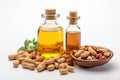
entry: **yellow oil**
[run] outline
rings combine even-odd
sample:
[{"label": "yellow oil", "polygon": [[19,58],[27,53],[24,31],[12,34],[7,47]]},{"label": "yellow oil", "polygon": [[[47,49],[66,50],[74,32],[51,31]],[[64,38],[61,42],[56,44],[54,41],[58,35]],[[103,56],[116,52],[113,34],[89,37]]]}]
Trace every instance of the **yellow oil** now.
[{"label": "yellow oil", "polygon": [[63,39],[63,29],[61,28],[53,30],[48,30],[50,29],[46,30],[45,30],[41,28],[38,30],[38,54],[40,54],[46,58],[53,57],[55,57],[61,55],[61,54],[64,50]]}]

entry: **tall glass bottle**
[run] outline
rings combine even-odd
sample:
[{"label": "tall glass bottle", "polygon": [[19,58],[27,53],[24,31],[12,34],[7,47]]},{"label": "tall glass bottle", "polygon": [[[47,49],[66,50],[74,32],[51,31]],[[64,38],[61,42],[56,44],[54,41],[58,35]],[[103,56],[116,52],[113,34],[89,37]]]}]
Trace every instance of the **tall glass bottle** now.
[{"label": "tall glass bottle", "polygon": [[54,9],[46,9],[45,12],[45,14],[41,14],[43,15],[41,16],[45,18],[45,20],[44,24],[41,25],[38,30],[38,54],[40,54],[46,58],[53,57],[61,55],[61,54],[64,50],[64,44],[63,40],[64,42],[63,37],[64,37],[63,34],[63,29],[58,23],[57,25],[56,18],[59,17],[59,16],[60,15],[56,14],[56,10]]},{"label": "tall glass bottle", "polygon": [[70,15],[66,18],[69,19],[70,23],[69,21],[69,25],[66,29],[66,50],[68,54],[71,50],[78,49],[81,44],[81,34],[80,27],[78,27],[77,20],[81,17],[77,16],[77,12],[75,11],[70,11]]}]

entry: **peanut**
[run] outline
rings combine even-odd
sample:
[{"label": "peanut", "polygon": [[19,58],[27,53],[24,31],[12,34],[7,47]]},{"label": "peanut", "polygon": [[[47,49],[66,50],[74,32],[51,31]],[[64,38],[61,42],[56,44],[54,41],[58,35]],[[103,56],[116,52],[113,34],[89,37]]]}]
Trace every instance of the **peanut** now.
[{"label": "peanut", "polygon": [[15,59],[17,59],[21,57],[26,57],[22,54],[18,55],[17,55]]},{"label": "peanut", "polygon": [[73,57],[70,57],[66,59],[67,62],[70,61],[74,60],[71,58]]},{"label": "peanut", "polygon": [[58,56],[53,59],[56,61],[62,57],[60,56]]},{"label": "peanut", "polygon": [[96,57],[94,56],[90,56],[93,58],[91,59],[96,59]]},{"label": "peanut", "polygon": [[25,62],[23,61],[21,65],[24,67],[22,68],[28,68],[26,69],[34,70],[35,69],[35,65],[31,63]]},{"label": "peanut", "polygon": [[40,63],[41,62],[46,58],[44,56],[40,56],[39,59]]},{"label": "peanut", "polygon": [[42,62],[35,62],[35,65],[37,66]]},{"label": "peanut", "polygon": [[103,56],[102,55],[101,59],[105,59],[107,57]]},{"label": "peanut", "polygon": [[59,63],[55,62],[54,64],[56,69],[60,68],[59,67]]},{"label": "peanut", "polygon": [[108,49],[104,48],[98,48],[97,51],[102,51],[103,53],[108,52]]},{"label": "peanut", "polygon": [[13,63],[14,68],[15,67],[18,67],[20,63],[20,61],[19,60],[15,60]]},{"label": "peanut", "polygon": [[65,58],[61,58],[57,60],[58,63],[62,63],[65,62]]},{"label": "peanut", "polygon": [[27,57],[31,59],[32,59],[32,54],[30,53]]},{"label": "peanut", "polygon": [[21,55],[25,52],[27,51],[18,51],[17,54],[20,55]]},{"label": "peanut", "polygon": [[86,51],[85,52],[81,54],[81,57],[82,59],[88,57],[90,54],[90,52]]},{"label": "peanut", "polygon": [[47,68],[49,71],[53,71],[55,68],[56,67],[52,64],[51,64],[47,66]]},{"label": "peanut", "polygon": [[110,52],[105,52],[104,55],[105,57],[109,57],[110,56]]},{"label": "peanut", "polygon": [[92,60],[92,56],[88,56],[87,59],[88,60]]},{"label": "peanut", "polygon": [[46,70],[46,66],[45,62],[41,62],[37,67],[38,68],[36,68],[38,72],[40,72],[44,70],[45,68]]},{"label": "peanut", "polygon": [[54,59],[55,58],[51,58],[47,60],[46,63],[47,65],[52,64],[55,62]]},{"label": "peanut", "polygon": [[24,59],[24,62],[32,63],[35,64],[33,60],[27,57]]},{"label": "peanut", "polygon": [[92,47],[88,47],[88,51],[94,56],[98,54],[97,53]]},{"label": "peanut", "polygon": [[23,55],[24,56],[26,57],[30,54],[28,52],[24,52]]},{"label": "peanut", "polygon": [[64,75],[68,73],[68,70],[66,69],[61,69],[58,71],[62,74],[60,75]]},{"label": "peanut", "polygon": [[18,54],[12,54],[8,56],[9,60],[15,60],[15,59],[17,55]]},{"label": "peanut", "polygon": [[31,57],[32,59],[36,59],[36,52],[34,51],[32,52],[31,53]]},{"label": "peanut", "polygon": [[74,72],[74,68],[71,66],[67,66],[68,73],[69,72]]},{"label": "peanut", "polygon": [[20,64],[23,60],[24,62],[25,57],[19,57],[20,58],[16,59],[20,61]]},{"label": "peanut", "polygon": [[45,58],[46,57],[42,56],[37,55],[36,58],[35,62],[36,61],[40,61],[41,63]]},{"label": "peanut", "polygon": [[70,55],[68,54],[63,54],[62,57],[66,59],[70,57]]},{"label": "peanut", "polygon": [[78,50],[75,54],[74,56],[78,58],[84,51],[85,50]]},{"label": "peanut", "polygon": [[63,69],[67,68],[67,64],[66,63],[62,63],[59,65],[59,69]]},{"label": "peanut", "polygon": [[45,62],[45,64],[48,59],[45,59],[41,62]]},{"label": "peanut", "polygon": [[102,53],[98,53],[96,56],[96,59],[101,59],[102,57]]}]

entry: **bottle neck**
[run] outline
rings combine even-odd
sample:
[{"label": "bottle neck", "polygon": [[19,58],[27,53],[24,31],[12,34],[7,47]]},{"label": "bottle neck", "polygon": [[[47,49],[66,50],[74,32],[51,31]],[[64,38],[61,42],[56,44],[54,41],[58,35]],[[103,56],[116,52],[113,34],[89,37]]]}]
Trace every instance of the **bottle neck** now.
[{"label": "bottle neck", "polygon": [[75,27],[79,25],[76,24],[69,24],[69,27]]},{"label": "bottle neck", "polygon": [[72,25],[77,25],[77,20],[73,18],[74,19],[70,19],[69,24]]},{"label": "bottle neck", "polygon": [[48,24],[56,24],[56,19],[52,19],[48,20],[50,19],[45,19],[45,23]]},{"label": "bottle neck", "polygon": [[70,20],[69,25],[71,27],[78,26],[77,21],[74,21],[74,22]]}]

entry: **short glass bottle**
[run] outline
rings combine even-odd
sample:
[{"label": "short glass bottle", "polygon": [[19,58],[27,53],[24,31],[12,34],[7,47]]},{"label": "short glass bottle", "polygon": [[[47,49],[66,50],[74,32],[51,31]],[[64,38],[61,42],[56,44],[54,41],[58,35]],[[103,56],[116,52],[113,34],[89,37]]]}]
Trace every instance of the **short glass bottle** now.
[{"label": "short glass bottle", "polygon": [[37,53],[40,54],[46,58],[55,57],[61,55],[62,52],[63,54],[64,48],[64,38],[63,34],[64,32],[62,27],[56,22],[56,18],[59,17],[59,14],[56,14],[56,10],[54,9],[46,9],[46,10],[45,14],[41,14],[43,15],[41,16],[45,18],[45,23],[40,26],[38,30],[38,49]]},{"label": "short glass bottle", "polygon": [[79,47],[81,44],[81,32],[80,27],[78,27],[77,21],[80,17],[77,16],[77,12],[75,11],[70,11],[70,16],[69,16],[66,18],[70,20],[69,25],[66,29],[66,52],[69,53],[70,53],[70,51],[77,49],[79,49]]}]

